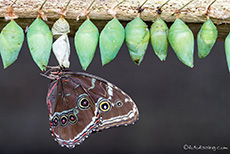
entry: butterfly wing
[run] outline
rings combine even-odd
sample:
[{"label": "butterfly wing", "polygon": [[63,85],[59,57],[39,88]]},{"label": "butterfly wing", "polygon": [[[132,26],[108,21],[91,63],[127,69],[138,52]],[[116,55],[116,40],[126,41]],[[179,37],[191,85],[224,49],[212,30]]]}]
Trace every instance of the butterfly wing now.
[{"label": "butterfly wing", "polygon": [[67,74],[69,79],[76,83],[80,84],[92,99],[95,103],[96,108],[99,110],[100,117],[100,121],[98,126],[97,131],[109,128],[111,127],[124,125],[126,126],[133,123],[137,120],[139,116],[139,112],[137,107],[133,100],[125,93],[120,89],[113,84],[99,77],[90,74],[78,72],[73,72],[71,73],[65,73]]},{"label": "butterfly wing", "polygon": [[76,144],[80,144],[92,131],[96,129],[97,124],[99,120],[99,110],[97,109],[93,100],[84,89],[81,85],[74,82],[64,77],[60,77],[60,78],[52,82],[48,92],[47,99],[47,104],[49,112],[50,130],[51,134],[60,145],[65,146],[69,148],[73,148]]}]

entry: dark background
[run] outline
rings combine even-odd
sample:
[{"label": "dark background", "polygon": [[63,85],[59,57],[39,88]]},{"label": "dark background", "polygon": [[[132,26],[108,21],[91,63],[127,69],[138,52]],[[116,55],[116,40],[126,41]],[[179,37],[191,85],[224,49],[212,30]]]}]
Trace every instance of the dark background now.
[{"label": "dark background", "polygon": [[[0,153],[98,153],[163,153],[171,154],[178,153],[213,153],[213,150],[183,150],[183,145],[224,146],[230,148],[230,75],[227,67],[224,49],[224,42],[217,42],[210,54],[207,58],[201,60],[197,58],[197,48],[195,45],[195,67],[192,69],[181,63],[177,58],[173,50],[169,48],[167,60],[163,63],[156,57],[151,46],[149,46],[143,61],[140,66],[135,65],[131,60],[126,45],[124,44],[115,60],[103,67],[101,65],[99,50],[97,49],[95,56],[87,72],[104,78],[118,86],[131,96],[138,106],[140,114],[140,120],[134,125],[126,127],[115,128],[92,134],[89,138],[80,145],[71,150],[65,148],[61,148],[53,139],[49,132],[48,113],[46,105],[46,96],[50,80],[39,75],[40,71],[32,59],[25,41],[17,61],[10,67],[4,70],[1,62],[0,80]],[[75,50],[73,43],[73,38],[71,38],[71,70],[76,71],[82,71]],[[50,60],[49,65],[58,65],[54,56],[52,53]],[[221,150],[217,153],[230,153],[230,150]]]}]

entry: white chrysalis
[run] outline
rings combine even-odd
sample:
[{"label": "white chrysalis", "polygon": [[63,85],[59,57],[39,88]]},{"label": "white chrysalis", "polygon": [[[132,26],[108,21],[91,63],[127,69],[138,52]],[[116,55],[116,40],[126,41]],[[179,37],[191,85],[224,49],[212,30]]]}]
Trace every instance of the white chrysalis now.
[{"label": "white chrysalis", "polygon": [[70,47],[69,40],[67,34],[64,34],[62,35],[54,42],[52,47],[53,49],[54,54],[56,58],[58,61],[59,65],[65,67],[65,68],[69,68],[70,64],[69,58],[70,56]]},{"label": "white chrysalis", "polygon": [[[70,31],[70,27],[67,21],[62,17],[58,19],[54,24],[51,30],[53,35],[54,35],[55,38],[59,37],[64,34],[68,34]],[[56,36],[58,37],[55,37]]]},{"label": "white chrysalis", "polygon": [[69,58],[70,56],[70,47],[69,40],[67,35],[70,31],[70,27],[67,21],[62,17],[55,22],[52,28],[52,31],[54,38],[58,39],[53,43],[53,46],[52,46],[54,54],[58,62],[61,67],[69,68],[70,64]]}]

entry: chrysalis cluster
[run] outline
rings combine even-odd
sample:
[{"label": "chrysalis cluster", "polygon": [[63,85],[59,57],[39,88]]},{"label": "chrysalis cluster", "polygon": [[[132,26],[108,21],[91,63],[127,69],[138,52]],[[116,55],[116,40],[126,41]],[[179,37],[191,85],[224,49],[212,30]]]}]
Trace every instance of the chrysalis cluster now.
[{"label": "chrysalis cluster", "polygon": [[[148,26],[140,17],[140,14],[143,9],[138,8],[138,15],[124,27],[123,26],[116,17],[114,12],[112,13],[113,19],[108,22],[103,29],[100,34],[97,27],[94,24],[89,18],[89,8],[93,5],[90,5],[83,14],[87,18],[81,25],[75,34],[74,41],[75,46],[78,57],[83,70],[86,70],[90,64],[94,56],[99,41],[99,46],[102,65],[108,64],[110,62],[116,57],[125,40],[130,55],[135,64],[140,65],[147,49],[150,38],[154,52],[161,61],[166,61],[169,43],[170,44],[179,60],[187,66],[193,68],[194,66],[194,37],[192,32],[186,24],[178,17],[180,11],[177,9],[177,17],[176,19],[169,29],[164,21],[160,18],[161,8],[158,7],[158,13],[153,24],[151,26],[149,31]],[[49,60],[51,49],[52,48],[60,67],[69,68],[70,64],[69,58],[70,56],[70,45],[68,35],[70,31],[70,27],[63,14],[61,16],[54,24],[51,32],[47,24],[43,20],[43,18],[40,7],[39,15],[27,29],[27,40],[30,52],[34,61],[42,71],[45,70]],[[4,68],[9,67],[17,58],[21,49],[24,39],[24,33],[22,29],[14,20],[16,18],[11,7],[9,14],[6,18],[11,20],[2,30],[0,34],[0,52]],[[201,58],[205,58],[210,52],[216,41],[218,34],[217,28],[209,17],[206,11],[207,19],[197,35],[198,57]],[[227,63],[230,69],[230,33],[225,40],[225,49]],[[57,40],[53,43],[53,37]]]},{"label": "chrysalis cluster", "polygon": [[70,64],[69,60],[70,54],[70,45],[68,37],[67,33],[68,34],[70,31],[70,27],[68,23],[62,15],[54,24],[51,30],[53,35],[56,40],[53,44],[52,46],[53,52],[60,66],[65,68],[69,68]]}]

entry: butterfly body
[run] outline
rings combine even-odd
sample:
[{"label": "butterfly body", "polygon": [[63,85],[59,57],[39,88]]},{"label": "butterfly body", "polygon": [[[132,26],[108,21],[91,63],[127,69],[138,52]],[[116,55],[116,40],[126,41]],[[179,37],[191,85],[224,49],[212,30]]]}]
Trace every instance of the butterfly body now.
[{"label": "butterfly body", "polygon": [[47,99],[47,103],[49,114],[50,128],[51,134],[60,145],[72,148],[76,145],[80,144],[94,131],[98,131],[117,126],[132,124],[138,119],[139,115],[138,108],[130,97],[120,89],[111,83],[99,77],[90,74],[78,72],[72,72],[64,70],[59,70],[56,72],[51,72],[48,77],[53,79],[53,80],[48,91]]}]

